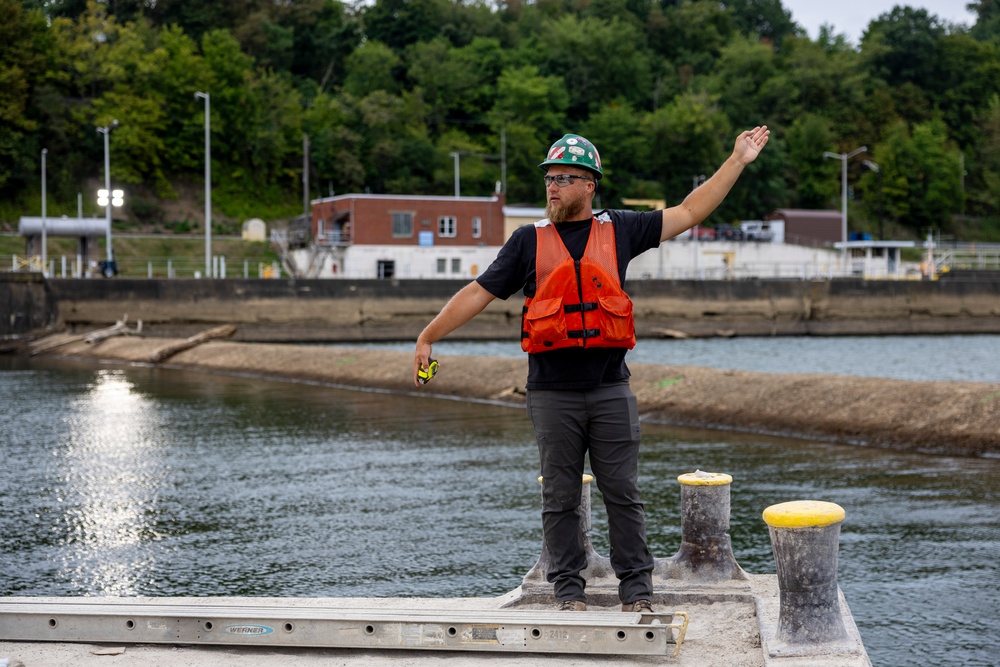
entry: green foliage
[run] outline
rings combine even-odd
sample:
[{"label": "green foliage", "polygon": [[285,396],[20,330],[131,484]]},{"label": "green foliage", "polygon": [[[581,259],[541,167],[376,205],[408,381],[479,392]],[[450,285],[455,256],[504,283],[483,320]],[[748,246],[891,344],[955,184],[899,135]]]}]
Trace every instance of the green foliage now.
[{"label": "green foliage", "polygon": [[448,0],[379,0],[366,8],[362,17],[368,39],[383,43],[395,51],[402,52],[408,45],[432,40],[438,33],[442,25],[446,24],[449,5]]},{"label": "green foliage", "polygon": [[488,194],[500,178],[501,135],[506,158],[508,202],[541,205],[544,194],[537,166],[551,142],[567,132],[582,132],[600,148],[606,173],[599,191],[602,205],[617,206],[623,198],[663,198],[675,204],[690,191],[693,177],[711,173],[728,155],[739,130],[766,123],[773,133],[765,158],[753,164],[715,216],[718,222],[757,217],[781,206],[838,208],[840,187],[838,164],[822,155],[867,146],[877,174],[853,159],[847,172],[859,223],[877,217],[877,201],[890,228],[916,236],[926,227],[987,235],[1000,214],[1000,10],[996,2],[972,2],[978,21],[968,29],[947,25],[925,10],[899,6],[871,21],[858,48],[825,28],[814,42],[805,35],[779,0],[612,0],[485,3],[478,0],[376,0],[358,5],[335,0],[245,1],[0,1],[0,223],[8,227],[23,213],[36,213],[40,192],[40,150],[46,148],[49,200],[75,214],[76,192],[91,193],[104,179],[104,137],[94,130],[119,120],[109,139],[112,185],[129,185],[128,221],[181,231],[201,227],[200,215],[174,220],[166,211],[188,182],[201,180],[205,163],[206,102],[194,93],[208,93],[215,225],[228,229],[249,216],[277,219],[301,214],[304,134],[309,138],[311,194],[358,191],[450,195],[454,184],[454,153],[460,154],[462,194]]},{"label": "green foliage", "polygon": [[127,205],[132,217],[140,222],[156,224],[162,223],[164,216],[164,211],[157,201],[150,200],[139,196],[134,196],[129,198]]},{"label": "green foliage", "polygon": [[834,143],[829,121],[823,117],[813,114],[804,114],[793,122],[787,134],[787,145],[789,155],[794,166],[788,180],[793,184],[794,198],[791,205],[798,208],[815,209],[827,208],[839,191],[837,176],[839,169],[823,156],[827,148]]},{"label": "green foliage", "polygon": [[876,162],[887,172],[883,182],[883,191],[886,213],[898,220],[906,219],[909,227],[916,229],[936,228],[951,231],[951,214],[961,208],[962,200],[959,152],[948,142],[946,128],[940,119],[913,126],[912,132],[902,121],[889,129],[885,141],[877,146],[874,155]]},{"label": "green foliage", "polygon": [[655,4],[651,10],[645,26],[650,47],[656,53],[679,70],[685,86],[690,85],[692,76],[705,74],[710,71],[725,45],[736,33],[732,15],[721,4],[706,2],[682,2],[665,8]]},{"label": "green foliage", "polygon": [[636,25],[613,18],[609,21],[567,15],[541,28],[537,40],[545,46],[538,61],[540,71],[551,76],[558,76],[563,79],[570,97],[569,112],[571,118],[583,118],[597,108],[608,91],[616,91],[634,104],[648,108],[649,91],[652,84],[650,54],[642,46],[644,39]]},{"label": "green foliage", "polygon": [[561,129],[565,121],[564,112],[570,99],[561,78],[541,76],[537,67],[531,65],[503,70],[497,82],[497,99],[492,111],[495,126],[506,128],[508,151],[508,173],[513,176],[508,182],[508,199],[513,202],[536,203],[544,196],[544,190],[538,186],[540,173],[537,166],[543,159],[550,144],[564,133]]},{"label": "green foliage", "polygon": [[642,124],[643,114],[636,111],[626,100],[615,100],[603,106],[590,116],[581,128],[581,133],[600,147],[604,171],[599,191],[605,206],[609,206],[625,197],[662,199],[665,193],[661,182],[652,179],[642,182],[647,170],[645,162],[649,153],[647,136],[635,130]]},{"label": "green foliage", "polygon": [[33,90],[43,75],[47,64],[45,60],[51,47],[43,16],[39,12],[25,11],[18,0],[0,0],[0,56],[0,192],[4,192],[8,185],[20,185],[22,181],[18,176],[29,170],[33,171],[40,148],[37,141],[38,123],[30,103]]},{"label": "green foliage", "polygon": [[785,37],[793,34],[797,31],[797,27],[792,20],[790,12],[784,8],[779,0],[727,0],[723,3],[732,12],[738,30],[744,34],[757,35],[769,42],[779,46]]},{"label": "green foliage", "polygon": [[940,59],[941,39],[946,33],[939,19],[923,9],[897,5],[889,12],[883,14],[870,24],[862,39],[862,45],[873,74],[893,86],[911,83],[922,89],[930,89],[935,85],[934,78],[935,63]]},{"label": "green foliage", "polygon": [[644,161],[650,177],[664,184],[668,200],[679,201],[693,189],[694,177],[700,175],[709,176],[725,158],[732,147],[730,137],[732,130],[729,120],[719,107],[717,98],[703,93],[685,93],[666,106],[649,115],[641,128],[641,135],[647,138],[644,154]]},{"label": "green foliage", "polygon": [[742,123],[752,125],[789,122],[793,116],[790,112],[793,108],[787,101],[797,99],[798,91],[792,79],[783,71],[777,54],[772,45],[744,38],[734,38],[723,50],[714,74],[709,80],[710,89],[717,94],[721,106],[729,119],[740,119]]},{"label": "green foliage", "polygon": [[344,92],[359,98],[377,91],[383,91],[391,93],[397,92],[398,88],[394,73],[401,63],[399,56],[387,45],[378,41],[369,41],[359,46],[346,60],[347,73],[344,84]]},{"label": "green foliage", "polygon": [[981,112],[977,120],[976,126],[982,138],[972,158],[974,168],[969,171],[977,176],[968,182],[969,200],[977,210],[1000,211],[1000,95],[994,93],[989,100],[989,106]]}]

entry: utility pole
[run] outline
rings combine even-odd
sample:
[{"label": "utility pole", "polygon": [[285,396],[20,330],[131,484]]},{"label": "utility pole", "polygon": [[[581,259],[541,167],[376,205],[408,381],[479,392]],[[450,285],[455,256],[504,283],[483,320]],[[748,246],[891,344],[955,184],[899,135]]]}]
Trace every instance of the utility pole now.
[{"label": "utility pole", "polygon": [[303,209],[304,215],[309,215],[309,139],[307,134],[303,134]]},{"label": "utility pole", "polygon": [[195,92],[195,99],[201,98],[205,100],[205,119],[204,123],[205,143],[205,261],[205,278],[212,277],[211,223],[211,173],[210,140],[210,92]]},{"label": "utility pole", "polygon": [[44,276],[47,268],[47,223],[46,168],[46,161],[47,149],[42,149],[41,154],[42,199],[41,204],[42,209],[41,246],[42,271]]},{"label": "utility pole", "polygon": [[454,163],[454,194],[455,198],[460,198],[460,152],[453,152],[449,154],[453,157]]}]

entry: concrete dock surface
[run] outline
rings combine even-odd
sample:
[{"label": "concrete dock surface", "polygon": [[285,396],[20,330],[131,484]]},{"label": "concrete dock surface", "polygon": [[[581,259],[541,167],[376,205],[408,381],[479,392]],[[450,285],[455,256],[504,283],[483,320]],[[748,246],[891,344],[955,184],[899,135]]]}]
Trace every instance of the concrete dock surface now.
[{"label": "concrete dock surface", "polygon": [[[249,664],[306,667],[314,665],[468,666],[486,664],[499,667],[586,665],[616,666],[668,664],[682,666],[777,667],[782,665],[812,667],[871,667],[846,602],[840,597],[848,639],[805,647],[788,647],[775,640],[779,611],[778,579],[773,575],[748,575],[747,581],[694,586],[657,580],[654,606],[656,613],[685,612],[689,620],[676,658],[670,645],[665,655],[615,655],[513,652],[501,647],[489,651],[431,650],[416,648],[382,650],[296,646],[255,646],[251,637],[238,646],[179,642],[168,644],[132,643],[123,640],[124,631],[109,630],[107,642],[11,641],[4,628],[10,626],[9,612],[0,612],[0,660],[9,659],[12,667],[19,661],[25,667],[244,667]],[[300,618],[307,617],[310,610],[341,611],[351,615],[367,611],[374,616],[395,612],[435,613],[460,618],[463,613],[477,616],[491,611],[516,610],[527,617],[552,615],[554,606],[548,597],[519,588],[503,596],[488,598],[7,598],[3,599],[41,608],[70,600],[117,605],[154,604],[158,601],[209,606],[216,610],[227,605],[281,607]],[[590,603],[587,612],[560,612],[583,618],[621,611],[617,596],[609,587],[588,592]]]}]

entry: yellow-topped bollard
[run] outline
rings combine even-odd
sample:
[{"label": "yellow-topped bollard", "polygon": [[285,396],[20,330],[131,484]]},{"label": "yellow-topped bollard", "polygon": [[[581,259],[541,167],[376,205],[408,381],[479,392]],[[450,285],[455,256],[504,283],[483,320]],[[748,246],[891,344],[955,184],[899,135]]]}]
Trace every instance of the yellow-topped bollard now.
[{"label": "yellow-topped bollard", "polygon": [[698,471],[682,474],[677,479],[681,486],[681,547],[675,555],[667,559],[658,559],[653,573],[664,577],[702,583],[711,583],[729,580],[747,579],[747,575],[737,563],[732,550],[731,539],[728,533],[730,525],[730,490],[733,479],[729,474]]},{"label": "yellow-topped bollard", "polygon": [[837,574],[840,525],[845,517],[845,511],[837,504],[823,501],[806,500],[781,503],[764,509],[763,518],[768,525],[776,564],[780,598],[779,622],[776,639],[791,644],[812,644],[843,640],[847,635],[840,604]]},{"label": "yellow-topped bollard", "polygon": [[[589,474],[582,474],[582,480],[580,504],[577,511],[579,516],[580,528],[587,560],[587,566],[583,573],[589,582],[600,577],[614,576],[613,570],[610,565],[609,559],[596,553],[590,537],[590,532],[592,528],[591,511],[592,506],[591,495],[591,488],[595,478]],[[523,578],[522,585],[526,586],[546,581],[551,562],[550,554],[543,541],[541,552],[536,563]],[[538,480],[539,484],[543,484],[543,477],[539,476]]]}]

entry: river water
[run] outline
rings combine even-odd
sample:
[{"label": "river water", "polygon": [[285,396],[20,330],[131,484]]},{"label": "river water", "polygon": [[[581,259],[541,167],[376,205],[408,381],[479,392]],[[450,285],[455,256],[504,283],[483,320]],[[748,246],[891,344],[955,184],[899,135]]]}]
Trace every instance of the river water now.
[{"label": "river water", "polygon": [[[535,443],[522,409],[176,371],[0,356],[0,440],[5,464],[0,469],[0,595],[371,596],[493,596],[514,588],[539,555],[541,541]],[[803,498],[837,501],[848,513],[842,529],[839,578],[874,665],[995,665],[1000,651],[997,553],[1000,549],[1000,460],[933,456],[765,436],[645,425],[640,469],[652,551],[661,558],[675,554],[680,542],[678,474],[699,469],[733,474],[731,535],[737,560],[751,573],[775,572],[762,511],[771,504]],[[607,554],[606,519],[595,489],[593,539],[598,552]]]}]

